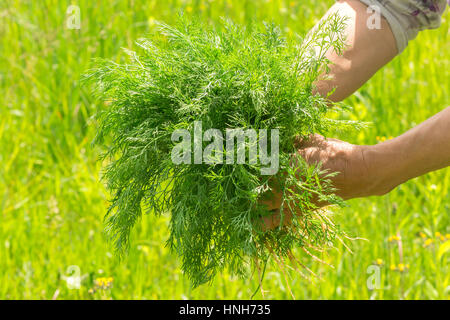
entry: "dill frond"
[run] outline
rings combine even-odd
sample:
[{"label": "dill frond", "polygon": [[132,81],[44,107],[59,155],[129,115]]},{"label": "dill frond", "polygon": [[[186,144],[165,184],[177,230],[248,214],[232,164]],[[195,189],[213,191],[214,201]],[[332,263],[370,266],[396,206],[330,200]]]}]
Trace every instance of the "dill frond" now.
[{"label": "dill frond", "polygon": [[[273,24],[255,24],[247,29],[225,20],[218,30],[181,17],[176,27],[159,23],[159,35],[137,41],[138,51],[128,51],[129,61],[121,64],[99,60],[96,67],[85,76],[85,80],[92,82],[99,99],[110,101],[107,108],[98,114],[98,133],[95,143],[107,146],[103,157],[110,162],[105,168],[103,177],[112,195],[111,204],[106,216],[107,231],[119,253],[123,254],[128,249],[130,232],[143,212],[157,215],[170,214],[168,245],[181,257],[183,271],[191,280],[194,287],[209,281],[222,269],[227,268],[234,274],[248,276],[249,266],[265,265],[270,255],[275,255],[278,263],[285,258],[295,261],[292,255],[292,248],[321,248],[331,245],[340,231],[323,212],[317,209],[311,200],[315,197],[341,206],[344,202],[335,196],[328,176],[317,166],[310,166],[300,160],[298,168],[291,167],[291,155],[295,152],[294,141],[300,137],[305,138],[314,133],[325,135],[332,129],[354,127],[359,124],[327,118],[328,109],[339,109],[340,105],[331,105],[327,98],[313,94],[315,81],[326,71],[329,63],[324,54],[331,48],[341,53],[344,43],[342,36],[345,20],[333,14],[302,41],[283,37],[281,30]],[[260,175],[261,164],[173,164],[170,154],[174,146],[170,136],[177,129],[194,130],[194,121],[201,121],[204,131],[213,127],[224,132],[227,128],[258,129],[279,129],[280,134],[278,182],[283,196],[283,207],[295,208],[302,213],[292,221],[291,225],[263,232],[255,221],[271,213],[258,201],[264,192],[270,191],[269,176]]]}]

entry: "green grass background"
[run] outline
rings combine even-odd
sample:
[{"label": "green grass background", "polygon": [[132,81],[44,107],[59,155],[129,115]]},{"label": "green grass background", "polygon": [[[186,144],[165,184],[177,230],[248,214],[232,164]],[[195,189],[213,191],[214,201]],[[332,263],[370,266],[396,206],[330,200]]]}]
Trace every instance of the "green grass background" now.
[{"label": "green grass background", "polygon": [[[252,19],[274,21],[288,34],[307,32],[334,1],[291,1],[269,0],[208,1],[140,0],[120,1],[0,0],[0,299],[178,299],[249,298],[257,286],[257,280],[238,280],[224,273],[211,284],[192,290],[187,279],[181,274],[177,258],[164,247],[168,220],[145,216],[135,229],[129,256],[119,264],[103,233],[103,219],[107,206],[108,195],[100,180],[101,164],[96,161],[100,150],[89,145],[95,134],[95,127],[90,118],[96,111],[107,106],[93,99],[88,88],[80,87],[78,80],[97,56],[120,60],[124,56],[121,47],[133,48],[135,40],[153,29],[155,19],[173,23],[180,8],[188,15],[197,14],[213,25],[225,15],[244,25]],[[302,258],[306,264],[321,275],[322,281],[305,281],[291,272],[290,284],[296,299],[448,299],[450,294],[449,255],[449,240],[436,237],[435,233],[450,234],[450,170],[446,169],[412,180],[385,196],[349,201],[350,208],[335,211],[334,219],[349,235],[369,239],[350,242],[353,254],[339,244],[325,258],[334,268]],[[351,118],[373,122],[373,126],[360,132],[340,137],[354,143],[375,144],[378,137],[396,136],[450,105],[449,97],[450,63],[449,15],[447,9],[441,29],[421,33],[405,52],[383,69],[346,102],[355,108]],[[272,264],[267,271],[265,282],[266,298],[290,299],[281,270]],[[72,3],[81,8],[81,30],[71,30],[66,27],[66,9]],[[82,280],[80,289],[69,289],[66,280],[73,272],[70,266],[78,266]],[[381,259],[379,288],[369,289],[367,282],[373,274],[370,267],[376,264],[377,259]],[[113,277],[112,288],[90,293],[99,277]],[[410,267],[403,272],[390,269],[402,262]],[[389,242],[389,236],[401,236],[401,241]]]}]

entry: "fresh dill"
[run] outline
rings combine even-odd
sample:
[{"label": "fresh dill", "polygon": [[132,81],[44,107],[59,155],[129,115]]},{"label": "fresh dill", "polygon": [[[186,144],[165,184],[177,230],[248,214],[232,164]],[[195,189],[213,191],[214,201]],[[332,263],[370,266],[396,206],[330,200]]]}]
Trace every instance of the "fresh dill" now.
[{"label": "fresh dill", "polygon": [[[278,261],[288,257],[293,263],[292,248],[325,247],[332,245],[340,231],[323,211],[318,210],[312,201],[313,197],[335,204],[344,204],[334,193],[329,177],[334,173],[323,172],[319,166],[310,166],[300,159],[295,169],[291,164],[296,139],[305,138],[314,133],[325,135],[336,128],[355,125],[349,122],[326,118],[329,110],[341,110],[342,106],[314,93],[315,83],[326,72],[330,62],[324,54],[331,48],[340,54],[344,47],[343,30],[346,20],[333,14],[305,37],[285,37],[275,24],[255,24],[245,28],[226,20],[218,29],[181,17],[175,27],[159,23],[159,32],[150,38],[139,40],[137,51],[128,51],[130,59],[125,63],[102,61],[84,77],[92,82],[99,99],[110,102],[98,115],[98,133],[95,142],[107,147],[103,157],[108,160],[103,177],[112,195],[111,204],[106,216],[107,231],[120,255],[128,249],[130,232],[142,213],[170,215],[168,246],[181,257],[183,271],[190,279],[194,287],[211,280],[221,270],[227,268],[234,274],[246,277],[253,266],[260,271],[271,255]],[[224,131],[229,128],[279,130],[279,170],[276,178],[283,196],[283,207],[295,208],[302,213],[288,225],[264,232],[258,222],[260,217],[272,214],[259,201],[263,194],[270,193],[272,177],[260,174],[261,163],[227,164],[174,164],[170,156],[174,145],[170,135],[179,128],[194,132],[194,121],[201,121],[204,130],[212,128]]]}]

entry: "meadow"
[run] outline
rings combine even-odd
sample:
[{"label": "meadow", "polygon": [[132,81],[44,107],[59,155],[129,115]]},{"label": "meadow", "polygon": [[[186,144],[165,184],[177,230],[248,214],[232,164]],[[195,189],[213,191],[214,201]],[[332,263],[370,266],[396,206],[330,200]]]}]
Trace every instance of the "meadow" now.
[{"label": "meadow", "polygon": [[[109,195],[100,179],[102,163],[97,161],[101,150],[91,144],[96,132],[93,114],[109,106],[93,98],[89,87],[79,85],[79,80],[97,56],[121,61],[125,54],[122,48],[135,49],[135,41],[155,29],[155,20],[172,23],[181,9],[189,16],[197,15],[207,22],[216,25],[222,16],[244,25],[253,21],[275,21],[288,36],[307,32],[334,1],[228,0],[201,0],[59,1],[55,0],[25,1],[1,0],[0,5],[0,299],[249,299],[258,286],[257,276],[247,280],[233,278],[225,272],[211,283],[192,290],[189,282],[180,271],[178,259],[164,245],[167,238],[167,218],[144,216],[133,231],[129,255],[119,262],[105,236],[103,218],[108,206]],[[296,299],[448,299],[450,295],[450,168],[409,181],[385,196],[351,200],[347,209],[333,209],[335,222],[352,237],[367,239],[347,242],[353,253],[339,243],[324,258],[332,267],[302,256],[304,263],[320,276],[320,280],[308,281],[291,272],[290,286]],[[449,106],[450,60],[449,13],[447,9],[440,29],[422,32],[403,53],[381,70],[356,93],[344,102],[354,109],[346,117],[373,123],[367,129],[335,136],[353,143],[372,144],[397,136]],[[291,299],[282,271],[275,264],[268,267],[263,285],[268,299]],[[80,8],[80,29],[68,29],[66,9],[72,4]],[[254,297],[262,298],[260,291]]]}]

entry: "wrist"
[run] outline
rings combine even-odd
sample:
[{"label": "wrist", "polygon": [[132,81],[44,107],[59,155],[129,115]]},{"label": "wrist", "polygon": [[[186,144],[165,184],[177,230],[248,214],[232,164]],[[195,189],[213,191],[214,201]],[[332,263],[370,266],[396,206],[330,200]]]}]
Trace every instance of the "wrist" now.
[{"label": "wrist", "polygon": [[340,152],[335,155],[337,159],[329,158],[334,165],[330,168],[340,173],[333,179],[333,183],[336,189],[336,194],[345,200],[384,194],[385,184],[386,179],[381,176],[382,172],[380,162],[377,158],[380,156],[379,151],[374,149],[373,146],[344,144],[340,148]]},{"label": "wrist", "polygon": [[385,195],[398,186],[409,179],[405,172],[406,172],[405,168],[408,162],[402,156],[401,150],[392,140],[375,145],[361,146],[362,150],[362,156],[366,170],[366,174],[365,178],[367,187],[366,188],[366,196],[378,196]]}]

